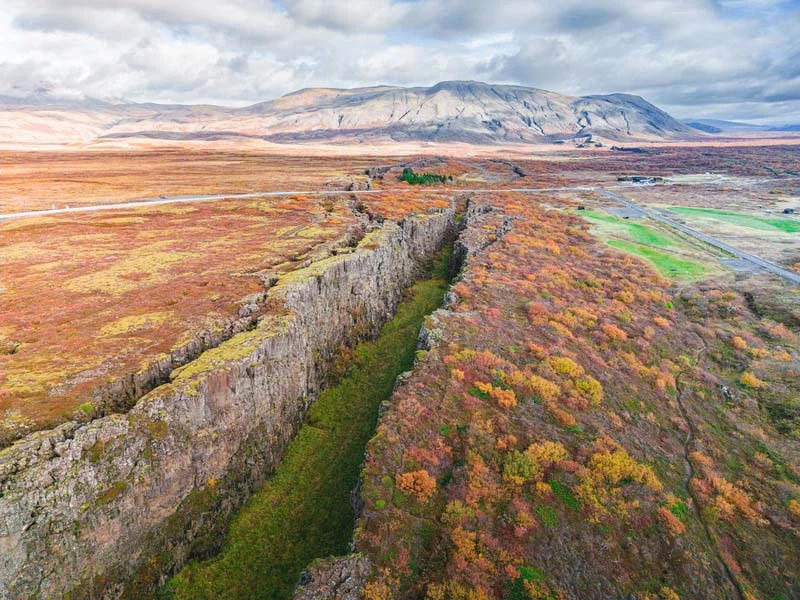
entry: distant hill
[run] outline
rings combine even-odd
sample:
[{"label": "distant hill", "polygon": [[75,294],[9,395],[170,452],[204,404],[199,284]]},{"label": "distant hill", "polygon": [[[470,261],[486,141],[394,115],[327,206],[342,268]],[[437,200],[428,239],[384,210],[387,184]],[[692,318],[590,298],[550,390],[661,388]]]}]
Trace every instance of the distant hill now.
[{"label": "distant hill", "polygon": [[401,141],[462,142],[479,144],[553,142],[590,137],[618,141],[676,138],[696,135],[696,131],[640,97],[624,94],[571,97],[548,91],[519,86],[495,85],[470,81],[446,81],[430,87],[407,88],[390,86],[350,89],[308,88],[244,108],[96,102],[49,103],[39,98],[28,104],[20,100],[0,102],[0,137],[14,141],[73,142],[96,138],[119,138],[212,139],[238,136],[280,142],[334,141]]},{"label": "distant hill", "polygon": [[721,133],[723,129],[709,124],[698,121],[684,121],[685,124],[694,129],[708,133],[714,134]]},{"label": "distant hill", "polygon": [[768,131],[787,132],[800,132],[800,124],[788,124],[783,126],[775,127],[770,127]]},{"label": "distant hill", "polygon": [[692,127],[708,133],[764,131],[770,130],[768,126],[716,119],[689,119],[682,122]]}]

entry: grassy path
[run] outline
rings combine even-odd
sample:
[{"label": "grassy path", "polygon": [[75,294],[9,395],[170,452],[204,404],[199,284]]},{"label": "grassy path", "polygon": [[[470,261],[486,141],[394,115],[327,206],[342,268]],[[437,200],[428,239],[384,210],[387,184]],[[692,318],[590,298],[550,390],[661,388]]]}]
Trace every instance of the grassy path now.
[{"label": "grassy path", "polygon": [[446,277],[449,249],[436,258],[430,278],[415,284],[399,307],[395,317],[383,327],[377,340],[358,345],[351,369],[312,406],[307,419],[275,473],[246,505],[233,522],[221,553],[212,559],[188,564],[167,586],[167,596],[179,600],[226,599],[290,599],[302,569],[315,558],[346,554],[355,520],[349,497],[357,482],[365,447],[376,426],[378,405],[391,394],[396,377],[413,364],[419,329],[425,316],[440,306],[448,284]]}]

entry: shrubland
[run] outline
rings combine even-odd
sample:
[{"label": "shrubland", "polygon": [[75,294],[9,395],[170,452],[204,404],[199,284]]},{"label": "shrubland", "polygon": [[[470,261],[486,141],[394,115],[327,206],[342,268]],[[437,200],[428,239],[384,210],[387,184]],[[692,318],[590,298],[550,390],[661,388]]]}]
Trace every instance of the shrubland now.
[{"label": "shrubland", "polygon": [[598,243],[557,197],[538,203],[509,193],[471,200],[493,205],[489,213],[472,221],[463,238],[471,252],[447,310],[434,313],[425,325],[438,342],[419,354],[414,374],[396,391],[369,446],[361,490],[364,506],[356,531],[355,548],[374,562],[374,573],[364,592],[367,598],[420,597],[437,598],[789,598],[797,594],[800,484],[796,420],[798,337],[789,327],[749,311],[743,294],[719,281],[678,285],[663,278],[642,261]]}]

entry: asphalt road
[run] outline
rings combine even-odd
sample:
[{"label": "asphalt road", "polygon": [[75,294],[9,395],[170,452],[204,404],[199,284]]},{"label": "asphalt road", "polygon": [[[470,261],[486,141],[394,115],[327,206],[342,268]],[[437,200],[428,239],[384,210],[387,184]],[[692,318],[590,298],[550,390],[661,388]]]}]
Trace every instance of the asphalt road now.
[{"label": "asphalt road", "polygon": [[[532,194],[553,193],[568,191],[592,191],[603,195],[632,210],[637,211],[643,215],[679,230],[686,234],[735,256],[795,284],[800,286],[800,275],[750,253],[741,250],[712,237],[695,230],[677,221],[625,199],[605,188],[577,186],[579,187],[488,189],[458,189],[457,193],[487,193],[512,192]],[[325,195],[342,194],[343,190],[292,190],[292,191],[258,192],[239,194],[180,196],[165,198],[148,198],[123,203],[95,205],[0,214],[0,221],[22,218],[137,208],[178,203],[189,203],[299,195]],[[386,193],[386,190],[377,189],[346,192],[361,195]],[[418,189],[410,189],[391,190],[391,193],[418,193]],[[626,186],[614,186],[616,190]]]},{"label": "asphalt road", "polygon": [[691,228],[675,220],[625,199],[618,195],[598,187],[595,192],[606,196],[624,206],[637,211],[650,218],[679,230],[697,239],[733,255],[740,259],[747,261],[782,278],[800,286],[800,275],[750,253],[741,250],[712,237]]}]

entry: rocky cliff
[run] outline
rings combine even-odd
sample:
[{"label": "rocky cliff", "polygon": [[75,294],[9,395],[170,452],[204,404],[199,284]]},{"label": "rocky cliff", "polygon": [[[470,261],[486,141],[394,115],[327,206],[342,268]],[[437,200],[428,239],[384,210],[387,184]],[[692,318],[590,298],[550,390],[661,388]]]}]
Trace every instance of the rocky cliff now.
[{"label": "rocky cliff", "polygon": [[[369,556],[357,552],[349,555],[316,560],[303,571],[294,595],[294,600],[357,600],[361,598],[366,584],[375,569]],[[484,216],[494,210],[491,205],[475,203],[471,198],[465,198],[466,208],[459,235],[454,242],[453,256],[450,265],[455,281],[474,256],[512,229],[512,220],[504,217],[496,228],[483,228]],[[451,290],[445,298],[445,306],[429,315],[419,334],[418,348],[425,352],[440,346],[444,328],[452,313],[447,307],[457,302],[457,295]],[[404,386],[411,387],[428,376],[415,369],[398,378],[396,391]],[[360,511],[363,507],[362,499],[356,495],[354,500],[357,516],[355,535],[364,518]],[[382,404],[382,412],[390,410],[394,397]],[[353,546],[358,544],[354,539]]]},{"label": "rocky cliff", "polygon": [[268,294],[272,309],[252,330],[241,332],[170,374],[171,381],[147,393],[128,413],[110,415],[85,424],[67,423],[54,430],[36,433],[0,452],[0,598],[138,598],[151,594],[159,582],[192,556],[204,556],[214,551],[220,532],[231,515],[275,466],[325,381],[325,373],[341,345],[374,333],[391,316],[404,289],[414,278],[420,265],[442,244],[454,226],[452,210],[386,224],[367,235],[353,252],[333,256],[281,278]]}]

